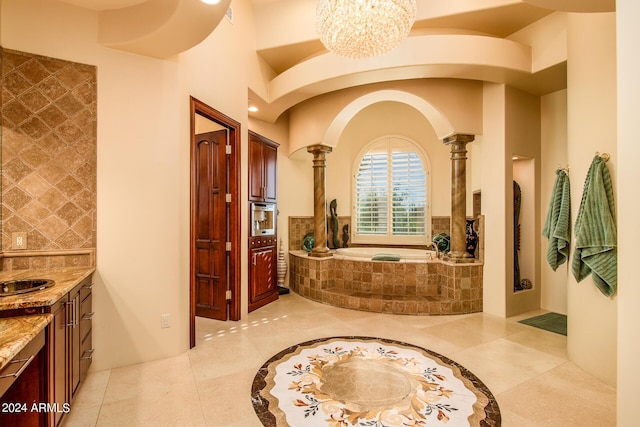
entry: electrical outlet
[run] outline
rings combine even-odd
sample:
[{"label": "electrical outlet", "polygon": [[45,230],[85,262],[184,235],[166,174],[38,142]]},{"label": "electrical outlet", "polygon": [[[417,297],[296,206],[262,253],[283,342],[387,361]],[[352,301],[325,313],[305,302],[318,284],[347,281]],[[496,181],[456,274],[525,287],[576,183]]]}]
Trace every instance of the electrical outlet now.
[{"label": "electrical outlet", "polygon": [[27,249],[27,236],[26,232],[14,232],[11,234],[12,238],[12,249],[17,250],[22,250]]},{"label": "electrical outlet", "polygon": [[171,327],[171,315],[169,314],[162,314],[161,317],[161,328],[167,328]]}]

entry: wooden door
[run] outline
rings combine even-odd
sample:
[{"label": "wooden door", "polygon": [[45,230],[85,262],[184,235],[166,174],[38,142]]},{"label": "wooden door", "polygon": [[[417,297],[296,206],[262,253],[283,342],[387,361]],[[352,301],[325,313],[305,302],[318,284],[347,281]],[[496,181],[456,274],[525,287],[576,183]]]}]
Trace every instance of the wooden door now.
[{"label": "wooden door", "polygon": [[227,213],[226,202],[227,182],[225,145],[227,138],[225,129],[196,135],[195,172],[196,177],[195,208],[196,215],[195,230],[195,249],[196,253],[195,262],[195,315],[218,320],[227,320],[227,257],[226,252],[227,230]]}]

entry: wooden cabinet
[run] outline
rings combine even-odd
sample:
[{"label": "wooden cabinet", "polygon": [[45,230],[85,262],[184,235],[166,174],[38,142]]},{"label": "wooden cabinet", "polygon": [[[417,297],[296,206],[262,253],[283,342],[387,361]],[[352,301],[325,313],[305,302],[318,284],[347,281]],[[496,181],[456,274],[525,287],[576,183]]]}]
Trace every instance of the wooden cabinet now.
[{"label": "wooden cabinet", "polygon": [[[273,226],[273,235],[251,237],[249,241],[249,312],[278,299],[278,293],[276,271],[277,262],[275,226]],[[277,149],[279,144],[253,132],[249,131],[249,202],[277,203]],[[249,230],[252,230],[253,224],[249,223]]]},{"label": "wooden cabinet", "polygon": [[59,410],[51,413],[51,425],[58,426],[66,411],[62,410],[69,405],[77,393],[81,380],[85,377],[90,363],[90,359],[93,349],[85,346],[91,344],[91,318],[93,314],[91,310],[91,275],[74,288],[64,297],[48,308],[53,316],[53,320],[49,326],[47,343],[49,359],[49,391],[50,401]]},{"label": "wooden cabinet", "polygon": [[279,144],[253,132],[249,131],[249,201],[268,202],[275,203],[277,200],[277,149]]},{"label": "wooden cabinet", "polygon": [[26,345],[0,372],[0,406],[2,410],[0,414],[0,426],[19,426],[23,427],[32,426],[46,426],[46,412],[39,410],[38,404],[46,401],[46,353],[44,349],[45,339],[45,331],[43,330]]},{"label": "wooden cabinet", "polygon": [[250,312],[278,299],[278,293],[276,271],[277,260],[276,245],[276,236],[258,237],[250,238],[249,249],[249,306],[248,308]]}]

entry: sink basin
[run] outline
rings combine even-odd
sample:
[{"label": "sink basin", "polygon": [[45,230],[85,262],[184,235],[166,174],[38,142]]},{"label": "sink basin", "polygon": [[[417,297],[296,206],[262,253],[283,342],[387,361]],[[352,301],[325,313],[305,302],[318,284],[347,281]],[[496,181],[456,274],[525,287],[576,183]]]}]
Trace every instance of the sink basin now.
[{"label": "sink basin", "polygon": [[54,285],[56,283],[52,280],[44,279],[25,279],[21,280],[13,280],[0,282],[0,297],[26,293],[45,289]]}]

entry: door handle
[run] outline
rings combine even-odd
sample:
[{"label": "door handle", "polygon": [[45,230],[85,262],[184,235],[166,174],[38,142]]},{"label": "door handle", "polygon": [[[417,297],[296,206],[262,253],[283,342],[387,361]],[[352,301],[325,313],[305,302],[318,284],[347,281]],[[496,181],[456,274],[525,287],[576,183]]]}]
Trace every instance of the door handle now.
[{"label": "door handle", "polygon": [[0,379],[12,377],[16,378],[20,376],[22,372],[26,369],[30,362],[34,359],[35,355],[32,355],[25,359],[12,360],[14,361],[9,362],[10,364],[17,363],[23,363],[23,364],[17,372],[0,376]]},{"label": "door handle", "polygon": [[72,301],[65,303],[68,305],[67,306],[71,305],[71,322],[66,324],[67,327],[71,327],[75,328],[77,324],[76,302],[76,298],[75,297]]}]

